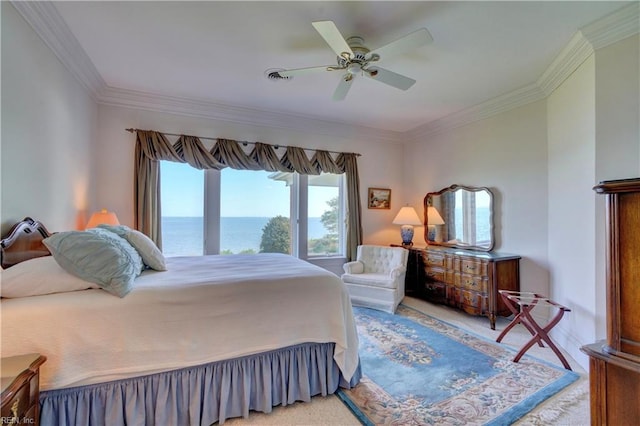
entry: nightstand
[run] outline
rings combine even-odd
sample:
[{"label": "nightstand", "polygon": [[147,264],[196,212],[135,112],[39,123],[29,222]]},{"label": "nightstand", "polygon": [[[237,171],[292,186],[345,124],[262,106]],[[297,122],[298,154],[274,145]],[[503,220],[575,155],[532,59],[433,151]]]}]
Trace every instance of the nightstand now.
[{"label": "nightstand", "polygon": [[1,424],[20,424],[39,425],[39,367],[46,361],[46,357],[36,354],[28,354],[19,356],[2,358],[0,362],[2,391],[1,396]]}]

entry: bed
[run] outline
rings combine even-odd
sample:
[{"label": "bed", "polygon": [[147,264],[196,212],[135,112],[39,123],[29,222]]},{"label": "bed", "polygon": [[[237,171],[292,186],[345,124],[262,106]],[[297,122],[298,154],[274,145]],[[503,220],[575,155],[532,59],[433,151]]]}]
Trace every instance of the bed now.
[{"label": "bed", "polygon": [[3,281],[1,305],[2,357],[34,352],[47,356],[47,361],[40,369],[41,425],[143,424],[208,425],[233,417],[247,416],[250,410],[269,412],[275,406],[310,400],[311,396],[333,394],[339,387],[348,388],[357,384],[361,376],[358,355],[358,339],[349,297],[340,279],[328,271],[287,255],[276,254],[182,257],[166,258],[166,272],[146,268],[134,281],[130,292],[120,298],[92,283],[74,276],[61,267],[42,240],[52,236],[40,222],[27,218],[12,228],[1,247]]}]

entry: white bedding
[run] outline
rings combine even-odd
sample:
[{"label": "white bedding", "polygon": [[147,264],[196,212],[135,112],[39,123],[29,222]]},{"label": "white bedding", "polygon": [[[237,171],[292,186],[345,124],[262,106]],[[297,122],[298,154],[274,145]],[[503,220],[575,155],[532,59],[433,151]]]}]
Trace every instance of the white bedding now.
[{"label": "white bedding", "polygon": [[13,299],[1,299],[2,357],[37,352],[47,356],[47,361],[41,368],[41,389],[46,390],[97,383],[207,363],[271,350],[306,342],[335,342],[334,359],[346,380],[351,378],[358,365],[358,339],[349,297],[340,279],[328,271],[287,255],[276,254],[205,256],[167,258],[167,272],[147,270],[136,279],[134,288],[125,298],[118,298],[100,289],[94,289]]}]

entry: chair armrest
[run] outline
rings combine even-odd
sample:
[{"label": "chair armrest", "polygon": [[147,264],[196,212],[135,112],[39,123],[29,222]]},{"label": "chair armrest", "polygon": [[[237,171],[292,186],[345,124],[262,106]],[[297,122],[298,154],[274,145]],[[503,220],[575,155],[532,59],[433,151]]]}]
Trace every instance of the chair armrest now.
[{"label": "chair armrest", "polygon": [[401,276],[401,275],[406,273],[406,267],[404,266],[398,266],[394,268],[389,272],[390,279],[391,277],[394,281],[395,280]]},{"label": "chair armrest", "polygon": [[354,274],[359,274],[364,272],[364,265],[362,262],[358,261],[352,261],[344,264],[343,267],[345,273]]}]

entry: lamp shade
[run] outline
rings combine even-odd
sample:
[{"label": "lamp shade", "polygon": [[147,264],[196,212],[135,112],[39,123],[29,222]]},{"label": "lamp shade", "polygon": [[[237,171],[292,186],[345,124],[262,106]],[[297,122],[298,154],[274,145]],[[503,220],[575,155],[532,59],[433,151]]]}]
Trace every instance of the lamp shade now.
[{"label": "lamp shade", "polygon": [[442,217],[436,208],[430,205],[427,209],[427,221],[429,226],[434,225],[444,225],[445,223]]},{"label": "lamp shade", "polygon": [[398,225],[421,225],[422,223],[417,214],[414,208],[409,206],[404,206],[406,207],[402,207],[394,219],[392,223]]},{"label": "lamp shade", "polygon": [[116,215],[114,212],[110,212],[105,209],[103,209],[98,212],[94,212],[86,226],[86,229],[93,228],[101,224],[116,225],[120,224]]}]

